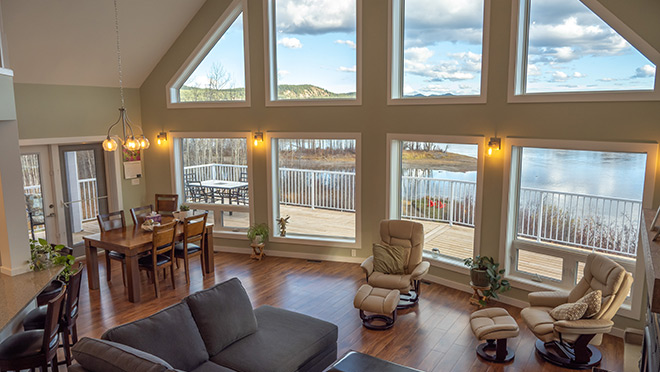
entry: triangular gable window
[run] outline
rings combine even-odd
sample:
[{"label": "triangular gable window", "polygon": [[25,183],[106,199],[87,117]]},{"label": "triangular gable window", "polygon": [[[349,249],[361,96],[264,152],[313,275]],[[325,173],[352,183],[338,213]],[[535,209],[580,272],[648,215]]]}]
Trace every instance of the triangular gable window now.
[{"label": "triangular gable window", "polygon": [[237,0],[227,10],[184,65],[175,76],[169,90],[171,104],[197,103],[235,103],[244,104],[249,102],[249,95],[246,90],[247,82],[247,67],[245,31],[245,17],[243,9],[243,1]]},{"label": "triangular gable window", "polygon": [[654,91],[655,83],[656,65],[589,8],[579,0],[521,0],[521,6],[526,7],[521,12],[521,39],[519,47],[524,47],[519,64],[520,71],[516,94],[539,93]]}]

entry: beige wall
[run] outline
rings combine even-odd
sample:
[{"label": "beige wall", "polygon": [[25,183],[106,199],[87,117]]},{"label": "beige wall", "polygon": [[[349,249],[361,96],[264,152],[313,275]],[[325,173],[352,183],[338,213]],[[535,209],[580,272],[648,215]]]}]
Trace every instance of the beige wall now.
[{"label": "beige wall", "polygon": [[[60,138],[67,137],[101,136],[106,134],[109,126],[117,120],[119,113],[117,109],[121,106],[119,88],[28,84],[15,84],[16,107],[20,139]],[[145,191],[144,178],[139,186],[131,185],[131,180],[124,180],[122,172],[122,184],[123,204],[127,214],[129,208],[145,204]],[[140,99],[139,89],[125,89],[125,102],[127,111],[132,122],[139,126],[141,122]],[[120,127],[113,129],[113,134],[119,134]]]},{"label": "beige wall", "polygon": [[[150,75],[141,88],[142,118],[147,132],[152,139],[159,131],[247,131],[259,129],[266,131],[315,131],[361,132],[363,145],[362,206],[362,225],[363,249],[357,253],[361,258],[370,255],[370,243],[377,239],[377,223],[385,217],[386,133],[413,133],[417,134],[509,136],[555,139],[614,141],[660,141],[660,102],[567,103],[507,104],[511,1],[492,1],[487,103],[467,105],[387,106],[387,1],[363,0],[363,105],[356,107],[265,107],[263,4],[262,0],[249,0],[249,20],[252,108],[166,109],[165,86],[231,1],[215,0],[206,3]],[[485,159],[481,247],[482,254],[497,256],[499,251],[504,159],[502,154]],[[633,0],[624,4],[615,0],[601,0],[604,5],[627,21],[635,24],[633,28],[657,49],[660,45],[660,7],[651,0]],[[146,160],[148,198],[157,192],[171,192],[169,149],[161,148],[147,153]],[[256,149],[254,156],[255,217],[257,222],[266,222],[267,216],[266,148]],[[325,247],[270,243],[268,249],[350,257],[350,250]],[[463,283],[467,281],[466,276],[432,267],[432,274]],[[223,239],[215,242],[221,246],[247,247],[246,241]],[[655,188],[655,205],[660,204],[660,173]],[[520,299],[526,299],[526,291],[513,290],[508,295]],[[639,323],[618,319],[617,325],[622,328]]]}]

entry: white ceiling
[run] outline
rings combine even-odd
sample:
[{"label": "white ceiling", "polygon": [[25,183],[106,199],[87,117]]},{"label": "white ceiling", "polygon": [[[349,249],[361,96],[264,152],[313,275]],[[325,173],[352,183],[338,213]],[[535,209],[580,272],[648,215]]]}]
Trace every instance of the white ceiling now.
[{"label": "white ceiling", "polygon": [[[0,0],[4,32],[6,36],[9,67],[14,70],[14,82],[21,83],[96,86],[118,86],[114,9],[113,0]],[[123,79],[124,87],[139,87],[206,0],[118,0]]]}]

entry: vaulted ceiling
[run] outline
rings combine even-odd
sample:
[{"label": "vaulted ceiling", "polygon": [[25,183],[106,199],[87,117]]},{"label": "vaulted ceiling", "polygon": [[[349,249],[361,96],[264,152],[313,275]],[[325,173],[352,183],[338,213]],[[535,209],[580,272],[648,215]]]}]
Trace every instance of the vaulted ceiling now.
[{"label": "vaulted ceiling", "polygon": [[[14,82],[21,83],[96,86],[118,86],[114,9],[113,0],[0,0],[4,32],[6,36],[9,67],[14,70]],[[124,87],[139,87],[206,0],[118,0]]]}]

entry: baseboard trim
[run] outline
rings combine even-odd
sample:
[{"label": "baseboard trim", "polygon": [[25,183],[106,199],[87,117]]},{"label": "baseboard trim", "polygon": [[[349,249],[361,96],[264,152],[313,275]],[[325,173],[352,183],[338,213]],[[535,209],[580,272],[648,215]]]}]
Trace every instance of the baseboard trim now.
[{"label": "baseboard trim", "polygon": [[[427,275],[423,278],[425,280],[451,288],[456,289],[468,293],[473,293],[472,289],[468,284],[459,283],[443,278],[433,275]],[[499,295],[499,299],[497,301],[513,306],[521,308],[528,307],[529,303],[517,299],[502,295]]]},{"label": "baseboard trim", "polygon": [[[311,253],[305,253],[269,250],[265,250],[266,256],[267,256],[313,260],[352,263],[361,263],[366,259],[362,257],[351,257],[330,255],[326,255]],[[214,247],[214,252],[220,252],[244,254],[250,254],[253,252],[251,248],[243,248],[220,246],[216,244]]]}]

